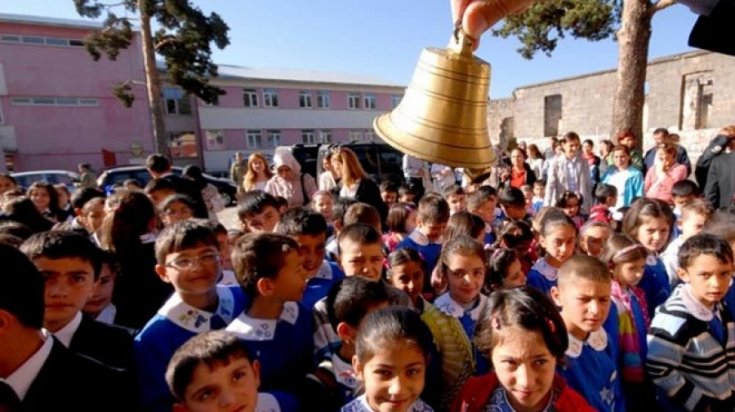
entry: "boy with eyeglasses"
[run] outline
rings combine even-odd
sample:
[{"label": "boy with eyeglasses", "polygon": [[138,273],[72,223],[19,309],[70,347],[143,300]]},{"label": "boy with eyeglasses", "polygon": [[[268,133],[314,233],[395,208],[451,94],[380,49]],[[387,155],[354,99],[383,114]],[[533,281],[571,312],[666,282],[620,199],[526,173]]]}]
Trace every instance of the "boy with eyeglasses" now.
[{"label": "boy with eyeglasses", "polygon": [[215,233],[202,221],[190,220],[177,223],[164,229],[156,241],[155,251],[157,263],[155,269],[162,281],[173,285],[175,292],[135,338],[135,350],[138,367],[142,405],[144,411],[170,411],[174,401],[168,389],[165,379],[166,366],[176,350],[193,336],[212,330],[223,329],[245,308],[245,297],[239,286],[217,286],[221,270],[222,258],[218,250],[218,243]]}]

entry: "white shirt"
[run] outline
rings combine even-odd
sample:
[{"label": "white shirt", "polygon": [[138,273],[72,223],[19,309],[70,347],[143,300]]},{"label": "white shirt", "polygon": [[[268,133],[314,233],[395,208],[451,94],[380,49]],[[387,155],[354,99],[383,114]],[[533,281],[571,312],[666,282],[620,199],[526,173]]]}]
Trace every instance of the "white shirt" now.
[{"label": "white shirt", "polygon": [[15,392],[21,401],[24,399],[30,387],[50,355],[53,345],[53,339],[47,331],[43,330],[44,339],[44,343],[39,349],[8,377],[5,381]]},{"label": "white shirt", "polygon": [[579,186],[579,177],[577,173],[577,163],[579,158],[580,157],[576,156],[570,160],[564,156],[565,168],[567,175],[567,187],[566,189],[572,192],[578,192]]},{"label": "white shirt", "polygon": [[618,195],[616,205],[614,206],[615,211],[624,206],[626,183],[630,175],[629,169],[621,170],[617,169],[619,170],[610,176],[607,183],[613,185],[617,190]]},{"label": "white shirt", "polygon": [[102,323],[113,325],[116,315],[116,307],[114,304],[110,303],[99,313],[95,320]]},{"label": "white shirt", "polygon": [[80,325],[82,320],[82,315],[79,311],[76,316],[66,325],[54,334],[55,337],[67,348],[68,348],[73,337]]}]

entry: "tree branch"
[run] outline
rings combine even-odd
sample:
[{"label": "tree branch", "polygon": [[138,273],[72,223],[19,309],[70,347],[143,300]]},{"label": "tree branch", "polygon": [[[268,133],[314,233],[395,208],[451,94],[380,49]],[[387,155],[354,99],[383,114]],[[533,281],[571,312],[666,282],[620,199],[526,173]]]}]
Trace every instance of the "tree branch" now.
[{"label": "tree branch", "polygon": [[159,51],[162,46],[173,43],[177,43],[178,41],[175,37],[171,36],[159,42],[154,45],[154,50]]},{"label": "tree branch", "polygon": [[649,10],[649,15],[652,16],[656,13],[677,3],[677,1],[675,0],[660,0],[655,3],[652,6]]}]

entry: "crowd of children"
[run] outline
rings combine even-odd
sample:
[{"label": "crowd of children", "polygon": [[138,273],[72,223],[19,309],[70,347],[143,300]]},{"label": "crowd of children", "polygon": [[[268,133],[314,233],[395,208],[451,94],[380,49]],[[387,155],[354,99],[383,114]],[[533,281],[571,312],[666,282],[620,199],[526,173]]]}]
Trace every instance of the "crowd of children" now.
[{"label": "crowd of children", "polygon": [[[387,216],[369,204],[338,196],[338,190],[315,192],[308,206],[289,208],[287,202],[261,190],[243,192],[236,211],[240,225],[229,230],[217,222],[196,218],[197,204],[168,180],[155,178],[144,189],[124,186],[109,196],[91,187],[68,193],[41,182],[22,193],[10,176],[0,175],[4,220],[0,222],[0,261],[8,267],[0,274],[0,410],[229,411],[411,412],[428,411],[731,411],[735,409],[735,290],[730,287],[735,270],[735,207],[715,211],[690,180],[673,183],[670,202],[640,196],[641,181],[624,146],[613,148],[614,163],[593,188],[587,176],[567,174],[580,140],[571,134],[562,142],[562,155],[548,168],[553,194],[542,179],[522,187],[497,188],[479,183],[444,186],[442,193],[418,193],[411,185],[380,184],[380,196],[388,208]],[[572,164],[587,174],[587,164]]]}]

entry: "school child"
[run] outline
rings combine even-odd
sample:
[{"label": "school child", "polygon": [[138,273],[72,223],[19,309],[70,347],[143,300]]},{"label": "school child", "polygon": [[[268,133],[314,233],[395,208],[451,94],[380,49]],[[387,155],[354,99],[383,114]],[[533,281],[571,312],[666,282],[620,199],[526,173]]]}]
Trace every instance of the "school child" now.
[{"label": "school child", "polygon": [[[356,374],[364,389],[364,394],[342,407],[341,412],[376,412],[389,410],[397,412],[430,412],[434,410],[419,398],[425,384],[426,373],[432,347],[432,335],[428,328],[414,311],[406,308],[390,307],[372,312],[367,315],[358,331],[355,346],[355,355],[352,362]],[[388,374],[380,372],[388,370]]]},{"label": "school child", "polygon": [[399,194],[399,189],[397,185],[393,182],[389,181],[384,181],[379,185],[381,197],[386,206],[389,207],[398,202]]},{"label": "school child", "polygon": [[302,255],[295,240],[283,235],[264,233],[246,235],[237,241],[232,253],[233,263],[238,280],[250,304],[226,329],[235,333],[245,341],[250,352],[256,354],[261,364],[261,381],[263,390],[278,390],[292,393],[296,391],[301,380],[312,368],[313,341],[312,336],[314,329],[311,311],[300,303],[306,286],[307,277]]},{"label": "school child", "polygon": [[653,317],[655,308],[664,303],[671,293],[671,288],[664,264],[657,255],[666,244],[669,234],[671,212],[668,205],[653,199],[642,198],[635,201],[624,217],[621,231],[645,247],[649,254],[647,259],[643,277],[640,282],[639,287],[644,290],[648,307],[649,317]]},{"label": "school child", "polygon": [[534,214],[532,204],[533,202],[533,189],[532,185],[525,184],[520,187],[525,199],[526,213],[531,216]]},{"label": "school child", "polygon": [[159,207],[161,218],[161,220],[165,226],[170,226],[178,222],[187,220],[193,218],[194,214],[194,201],[184,195],[177,194],[169,196],[162,201]]},{"label": "school child", "polygon": [[326,301],[330,323],[339,336],[341,342],[338,350],[329,358],[321,359],[315,371],[307,376],[307,385],[302,392],[307,395],[302,400],[302,410],[308,410],[330,412],[339,410],[341,406],[353,400],[359,387],[352,365],[352,359],[355,354],[355,340],[360,326],[365,316],[371,312],[388,305],[388,294],[384,284],[359,277],[351,277],[336,282],[329,291]]},{"label": "school child", "polygon": [[[731,248],[735,251],[735,212],[729,211],[725,209],[716,211],[706,224],[702,232],[720,237],[730,244]],[[735,288],[730,287],[723,303],[730,312],[732,318],[735,319]]]},{"label": "school child", "polygon": [[463,212],[458,212],[452,215],[449,220],[444,235],[444,241],[446,242],[460,235],[469,236],[481,243],[484,241],[485,235],[485,222],[478,216],[463,210]]},{"label": "school child", "polygon": [[617,188],[612,185],[599,182],[595,189],[594,195],[596,204],[590,209],[589,221],[597,221],[609,224],[611,223],[613,219],[612,215],[617,201]]},{"label": "school child", "polygon": [[398,246],[398,248],[411,248],[417,250],[422,256],[426,262],[426,273],[431,273],[437,264],[442,248],[442,235],[449,219],[449,207],[447,202],[437,195],[427,194],[419,202],[416,223],[416,229],[405,239]]},{"label": "school child", "polygon": [[157,210],[160,210],[160,206],[163,201],[170,196],[177,194],[177,187],[171,180],[162,178],[154,178],[147,183],[144,189],[144,193],[148,196],[155,206]]},{"label": "school child", "polygon": [[617,203],[613,206],[616,212],[623,207],[631,206],[634,199],[643,196],[644,178],[639,168],[631,164],[631,159],[629,147],[618,145],[613,148],[614,165],[608,167],[602,179],[602,183],[608,184],[614,186],[617,191]]},{"label": "school child", "polygon": [[114,253],[107,251],[102,251],[102,257],[100,273],[94,292],[82,309],[83,314],[88,316],[96,321],[111,325],[115,324],[115,319],[117,312],[117,308],[112,302],[112,298],[115,284],[119,271],[119,264]]},{"label": "school child", "polygon": [[491,186],[480,186],[468,199],[468,211],[481,217],[486,224],[484,244],[487,245],[492,245],[496,239],[494,228],[494,223],[496,215],[497,192],[496,189]]},{"label": "school child", "polygon": [[288,210],[289,206],[289,200],[282,196],[274,196],[275,204],[277,210],[280,216],[281,215],[283,214]]},{"label": "school child", "polygon": [[321,190],[314,193],[312,197],[311,204],[311,208],[315,211],[320,214],[325,218],[327,222],[330,222],[332,219],[334,203],[334,195],[328,191],[323,191]]},{"label": "school child", "polygon": [[381,216],[377,208],[367,203],[361,202],[356,202],[348,207],[344,215],[343,222],[345,226],[350,224],[361,223],[367,224],[373,227],[382,235],[383,234]]},{"label": "school child", "polygon": [[503,219],[499,220],[526,220],[530,219],[530,215],[528,213],[526,207],[525,197],[523,193],[520,189],[512,187],[505,187],[498,195],[498,201],[501,207],[503,214]]},{"label": "school child", "polygon": [[102,257],[100,249],[86,237],[78,233],[70,231],[51,231],[33,235],[22,244],[20,249],[29,258],[44,277],[44,300],[45,306],[43,326],[71,351],[90,357],[105,365],[132,373],[134,366],[133,343],[131,335],[124,329],[96,321],[89,317],[83,316],[82,309],[94,292],[100,273]]},{"label": "school child", "polygon": [[295,400],[281,393],[270,393],[258,392],[260,384],[260,364],[251,353],[245,343],[233,333],[219,330],[206,332],[193,337],[176,350],[167,366],[165,378],[169,391],[175,402],[172,411],[177,412],[210,412],[224,410],[235,410],[241,412],[267,412],[274,411],[293,412],[298,410]]},{"label": "school child", "polygon": [[617,336],[611,337],[603,326],[610,313],[612,280],[609,269],[598,259],[584,255],[576,255],[565,261],[558,271],[558,284],[551,289],[551,295],[560,312],[568,333],[569,346],[565,353],[565,365],[560,367],[560,373],[571,387],[578,391],[597,411],[625,411],[625,401],[622,394],[617,362]]},{"label": "school child", "polygon": [[106,215],[104,210],[105,202],[105,197],[95,197],[86,202],[81,209],[80,214],[76,217],[79,227],[83,228],[98,246],[100,243],[100,239],[99,232],[102,226],[103,219]]},{"label": "school child", "polygon": [[683,283],[677,287],[667,301],[657,309],[648,336],[647,371],[657,388],[659,403],[664,410],[681,411],[729,411],[734,409],[735,367],[731,361],[735,355],[735,325],[729,311],[722,307],[722,301],[732,282],[732,275],[735,268],[732,249],[726,241],[713,235],[701,234],[692,237],[685,241],[679,252],[680,267],[677,272]]},{"label": "school child", "polygon": [[672,291],[680,281],[676,272],[679,267],[678,252],[684,241],[693,236],[702,232],[705,224],[712,216],[714,211],[710,203],[703,199],[695,199],[682,206],[680,214],[677,218],[676,226],[681,234],[669,244],[661,255],[661,259],[665,267],[669,280]]},{"label": "school child", "polygon": [[135,339],[135,349],[138,368],[142,403],[145,410],[156,411],[170,410],[173,400],[167,388],[164,377],[166,366],[176,349],[192,337],[203,332],[224,328],[245,308],[245,298],[238,286],[216,286],[221,270],[221,260],[216,237],[209,227],[197,219],[177,223],[164,229],[156,240],[155,249],[156,260],[155,271],[162,281],[172,285],[175,292],[145,325]]},{"label": "school child", "polygon": [[523,286],[516,288],[499,290],[490,295],[487,307],[478,322],[475,339],[478,349],[493,365],[493,372],[470,378],[463,387],[451,410],[452,412],[525,411],[593,412],[593,408],[557,374],[557,365],[563,362],[569,341],[565,325],[557,309],[547,295],[531,287]]},{"label": "school child", "polygon": [[683,206],[687,203],[701,197],[701,191],[695,182],[688,180],[682,180],[675,183],[672,187],[672,199],[674,203],[674,213],[676,217],[680,216]]},{"label": "school child", "polygon": [[526,285],[526,273],[522,271],[521,261],[518,254],[515,249],[497,248],[486,250],[486,254],[488,265],[488,272],[486,281],[483,290],[487,294],[499,289],[507,289]]},{"label": "school child", "polygon": [[539,235],[539,244],[545,251],[545,256],[537,261],[528,273],[527,284],[547,294],[557,284],[558,270],[566,261],[574,255],[577,241],[577,227],[568,216],[558,211],[553,211],[546,214],[542,220]]},{"label": "school child", "polygon": [[335,263],[339,254],[338,249],[337,239],[341,229],[345,226],[344,219],[346,213],[350,206],[358,202],[352,198],[338,198],[335,202],[333,210],[333,220],[327,223],[334,227],[334,232],[331,237],[327,240],[327,244],[326,248],[327,252],[327,259]]},{"label": "school child", "polygon": [[448,187],[443,191],[442,196],[447,202],[449,205],[450,211],[450,215],[454,215],[454,214],[459,212],[466,211],[467,207],[467,203],[466,194],[464,190],[461,186],[455,184]]},{"label": "school child", "polygon": [[418,200],[418,187],[415,185],[403,184],[398,187],[398,201],[405,203],[412,203],[417,206]]},{"label": "school child", "polygon": [[59,221],[62,222],[66,221],[74,217],[74,212],[70,202],[71,195],[67,186],[62,183],[58,183],[53,186],[57,193],[58,197],[58,207],[60,211],[60,217]]},{"label": "school child", "polygon": [[231,257],[232,246],[236,240],[240,236],[241,231],[236,229],[233,235],[234,239],[231,240],[227,229],[219,222],[215,220],[196,219],[197,222],[206,226],[214,233],[217,241],[217,248],[220,254],[220,262],[221,272],[219,277],[218,284],[227,286],[232,285],[239,285],[232,268]]},{"label": "school child", "polygon": [[344,274],[336,263],[325,260],[325,251],[327,226],[326,221],[322,215],[304,208],[293,208],[286,212],[282,217],[276,228],[276,233],[288,236],[295,240],[298,244],[303,258],[303,267],[306,272],[307,282],[301,303],[308,308],[312,308],[316,302],[327,296],[331,286],[336,282],[344,278]]},{"label": "school child", "polygon": [[535,215],[539,212],[543,205],[545,195],[545,191],[546,181],[542,179],[534,181],[533,187],[532,210],[532,214]]},{"label": "school child", "polygon": [[580,229],[586,220],[585,217],[580,214],[580,205],[582,204],[583,200],[582,196],[577,193],[569,191],[564,191],[556,202],[556,207],[561,209],[574,223],[578,230]]},{"label": "school child", "polygon": [[581,145],[579,135],[574,132],[567,132],[561,140],[562,144],[562,153],[550,160],[548,168],[544,204],[549,206],[555,204],[561,196],[563,192],[567,191],[578,193],[580,197],[579,207],[582,214],[588,214],[591,206],[592,194],[592,182],[590,173],[588,163],[582,156],[580,152]]},{"label": "school child", "polygon": [[416,229],[416,219],[417,215],[415,206],[410,203],[404,203],[400,202],[392,205],[389,210],[386,222],[387,233],[383,234],[382,238],[386,247],[390,252],[394,251],[403,240]]},{"label": "school child", "polygon": [[240,223],[241,229],[245,231],[254,233],[267,232],[272,232],[279,220],[280,216],[279,208],[278,204],[273,196],[263,191],[257,190],[253,190],[245,193],[239,204],[237,213]]},{"label": "school child", "polygon": [[513,249],[516,253],[519,259],[521,266],[521,270],[524,274],[528,274],[534,264],[538,260],[536,248],[532,245],[535,239],[532,226],[524,220],[516,220],[507,222],[500,228],[498,240],[490,249],[502,248]]},{"label": "school child", "polygon": [[47,182],[43,181],[35,181],[28,189],[26,195],[32,202],[36,209],[45,217],[55,223],[58,222],[63,222],[63,213],[58,206],[58,195],[54,186]]},{"label": "school child", "polygon": [[596,221],[590,220],[581,227],[579,237],[579,248],[581,252],[593,257],[599,257],[603,247],[612,233],[609,225],[602,221]]},{"label": "school child", "polygon": [[5,173],[0,173],[0,196],[8,192],[17,188],[18,187],[16,179],[9,174]]}]

